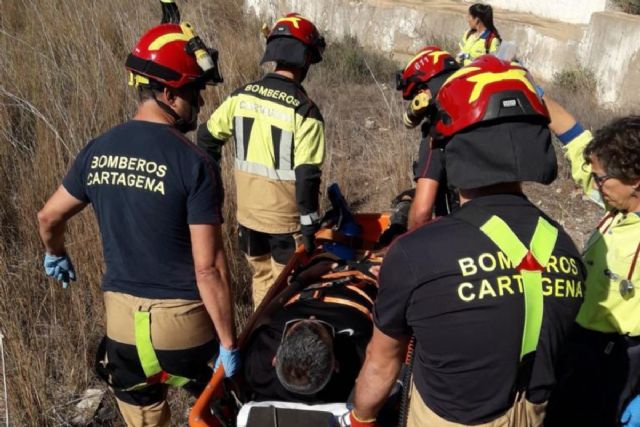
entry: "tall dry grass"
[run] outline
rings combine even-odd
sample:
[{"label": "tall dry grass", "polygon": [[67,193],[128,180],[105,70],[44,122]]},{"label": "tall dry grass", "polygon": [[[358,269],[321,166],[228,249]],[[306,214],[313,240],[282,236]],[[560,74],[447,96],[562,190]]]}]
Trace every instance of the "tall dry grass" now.
[{"label": "tall dry grass", "polygon": [[[127,53],[143,30],[159,22],[158,2],[74,0],[55,2],[44,0],[13,0],[3,3],[0,18],[0,242],[0,331],[6,335],[11,426],[69,425],[78,396],[89,386],[103,387],[92,372],[94,352],[104,329],[100,281],[103,268],[99,234],[90,208],[69,223],[67,246],[80,278],[65,292],[42,273],[42,247],[37,235],[36,212],[60,182],[75,154],[93,137],[128,118],[136,108],[132,91],[127,86],[123,64]],[[338,182],[356,210],[364,211],[383,210],[395,194],[411,185],[411,162],[416,154],[418,131],[406,131],[399,122],[403,106],[393,87],[394,64],[386,57],[365,52],[354,39],[331,43],[325,54],[325,61],[312,69],[305,84],[312,99],[318,103],[326,120],[328,150],[322,182]],[[237,86],[258,78],[266,70],[257,66],[263,47],[258,23],[242,16],[238,0],[194,0],[181,4],[184,19],[191,21],[204,39],[219,49],[225,83],[208,91],[202,120]],[[225,235],[235,289],[239,324],[247,317],[249,271],[236,247],[230,147],[226,149],[222,176],[226,184]],[[122,425],[108,397],[94,423],[98,425]],[[176,424],[182,423],[189,400],[178,396],[173,405]],[[540,192],[542,200],[562,200],[563,194],[547,196]]]}]

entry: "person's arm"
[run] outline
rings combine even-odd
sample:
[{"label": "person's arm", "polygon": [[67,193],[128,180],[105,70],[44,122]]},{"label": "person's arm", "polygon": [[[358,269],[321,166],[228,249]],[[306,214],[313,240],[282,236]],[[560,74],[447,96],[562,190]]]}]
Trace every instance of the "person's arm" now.
[{"label": "person's arm", "polygon": [[206,151],[209,156],[214,160],[216,164],[220,163],[222,148],[228,138],[232,135],[233,129],[233,111],[235,104],[233,97],[229,97],[218,107],[207,121],[198,127],[196,137],[196,142],[197,146]]},{"label": "person's arm", "polygon": [[305,115],[296,114],[296,126],[294,155],[295,167],[295,190],[297,206],[300,214],[301,232],[305,249],[310,253],[315,247],[314,236],[319,226],[319,201],[321,178],[321,167],[324,160],[325,148],[324,122],[320,113],[313,105]]},{"label": "person's arm", "polygon": [[73,216],[82,210],[88,204],[71,195],[63,186],[60,186],[38,213],[39,233],[42,241],[48,254],[58,256],[63,256],[66,252],[64,241],[65,230],[67,221]]},{"label": "person's arm", "polygon": [[410,208],[408,222],[408,230],[412,230],[426,223],[432,219],[433,210],[439,185],[439,181],[429,178],[419,178],[416,182],[416,192]]},{"label": "person's arm", "polygon": [[228,349],[234,348],[236,344],[234,329],[234,317],[232,295],[230,288],[229,272],[225,255],[221,230],[221,225],[217,224],[189,224],[197,287],[204,304],[213,322],[221,344]]},{"label": "person's arm", "polygon": [[598,204],[603,205],[602,199],[597,189],[594,189],[593,182],[591,175],[591,166],[586,161],[583,154],[586,147],[593,137],[590,131],[584,129],[571,113],[554,100],[545,94],[543,98],[549,112],[551,120],[549,127],[556,135],[563,146],[564,155],[570,163],[572,177],[575,183],[582,188],[585,193]]},{"label": "person's arm", "polygon": [[387,398],[401,368],[408,344],[408,338],[397,339],[387,336],[376,327],[374,327],[373,336],[367,348],[366,359],[356,382],[353,412],[358,420],[374,420]]}]

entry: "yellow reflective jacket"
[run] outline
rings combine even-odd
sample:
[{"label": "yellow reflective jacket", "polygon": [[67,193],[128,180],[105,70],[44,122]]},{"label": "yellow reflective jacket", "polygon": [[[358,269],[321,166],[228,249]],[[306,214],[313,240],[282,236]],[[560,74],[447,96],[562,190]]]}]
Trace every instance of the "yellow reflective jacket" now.
[{"label": "yellow reflective jacket", "polygon": [[[640,336],[640,266],[635,266],[638,249],[640,248],[640,216],[636,213],[621,213],[610,209],[591,235],[583,252],[583,257],[587,270],[586,290],[583,302],[576,321],[585,328],[601,332],[625,334],[636,336]],[[584,160],[583,151],[592,138],[590,131],[584,131],[564,147],[565,157],[570,161],[573,180],[593,199],[602,204],[602,199],[592,185],[591,168]],[[636,290],[630,295],[623,296],[620,290],[621,281],[630,279]]]},{"label": "yellow reflective jacket", "polygon": [[460,51],[458,55],[459,62],[466,66],[475,59],[483,55],[490,53],[495,53],[498,49],[500,45],[500,39],[493,33],[486,29],[483,33],[468,31],[465,32],[459,44]]},{"label": "yellow reflective jacket", "polygon": [[241,87],[228,97],[212,115],[206,125],[208,132],[217,140],[224,142],[233,136],[235,143],[235,174],[237,201],[237,218],[239,223],[250,229],[266,233],[291,233],[299,230],[301,217],[310,214],[317,215],[320,178],[320,168],[323,162],[325,153],[324,122],[319,110],[299,84],[288,78],[272,73],[260,80]]}]

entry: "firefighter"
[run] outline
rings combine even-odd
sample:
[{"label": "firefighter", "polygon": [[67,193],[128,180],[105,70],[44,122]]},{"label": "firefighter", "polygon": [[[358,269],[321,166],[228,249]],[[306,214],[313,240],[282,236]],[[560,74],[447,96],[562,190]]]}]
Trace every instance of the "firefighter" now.
[{"label": "firefighter", "polygon": [[132,119],[109,130],[92,141],[80,151],[60,186],[38,214],[40,235],[46,249],[44,268],[46,273],[66,285],[77,276],[64,242],[66,222],[90,203],[93,207],[101,233],[106,269],[102,282],[106,315],[106,335],[100,346],[96,368],[114,391],[120,412],[128,426],[164,426],[170,423],[170,412],[166,399],[168,386],[181,386],[198,395],[212,374],[208,364],[218,354],[228,376],[233,374],[239,362],[235,341],[231,291],[221,232],[222,216],[221,212],[222,192],[220,178],[207,155],[184,136],[185,132],[195,130],[198,113],[203,103],[201,92],[206,85],[220,82],[215,51],[207,48],[188,23],[165,23],[149,29],[139,40],[125,62],[131,85],[135,86],[139,100],[137,110]]},{"label": "firefighter", "polygon": [[433,214],[439,216],[449,214],[457,204],[456,195],[448,189],[442,148],[432,146],[431,128],[435,121],[437,111],[434,101],[439,89],[447,78],[460,67],[454,58],[447,52],[436,46],[428,46],[423,48],[412,58],[404,69],[396,74],[396,89],[402,91],[402,98],[410,102],[403,116],[403,122],[407,128],[414,128],[421,124],[421,137],[418,156],[418,160],[414,165],[414,179],[416,183],[416,187],[409,213],[408,228],[413,229],[431,220]]},{"label": "firefighter", "polygon": [[606,209],[606,213],[588,240],[583,253],[587,274],[585,299],[577,316],[567,355],[563,362],[567,369],[550,401],[547,425],[551,427],[572,425],[606,427],[622,426],[640,427],[640,292],[640,270],[637,263],[640,250],[640,116],[629,116],[618,119],[599,130],[593,135],[559,104],[545,96],[552,120],[550,127],[558,136],[571,167],[573,179],[593,199]]},{"label": "firefighter", "polygon": [[459,43],[460,52],[458,53],[457,58],[461,65],[467,65],[474,60],[483,55],[497,52],[502,39],[493,21],[493,10],[491,6],[486,4],[477,3],[469,6],[467,17],[469,28],[465,33]]},{"label": "firefighter", "polygon": [[378,412],[399,372],[410,336],[415,335],[413,381],[407,426],[497,426],[512,421],[514,426],[540,426],[544,415],[546,402],[556,380],[554,366],[582,300],[584,271],[577,248],[562,227],[533,205],[522,192],[521,183],[525,180],[548,184],[557,176],[557,165],[548,127],[548,112],[525,68],[486,55],[453,74],[438,92],[439,117],[436,129],[445,146],[446,167],[449,180],[460,191],[461,209],[400,237],[386,255],[380,274],[379,292],[374,308],[374,330],[364,365],[356,383],[354,406],[351,416],[352,426],[373,426]]},{"label": "firefighter", "polygon": [[252,289],[254,307],[258,306],[296,248],[296,237],[299,233],[305,248],[309,253],[315,248],[314,235],[319,226],[319,191],[322,165],[325,153],[324,122],[319,109],[309,97],[301,84],[304,80],[311,65],[321,61],[326,43],[312,22],[296,13],[290,13],[277,21],[268,35],[266,50],[261,62],[276,62],[275,71],[257,81],[246,84],[232,93],[197,132],[198,145],[204,148],[215,160],[220,161],[222,145],[233,136],[234,142],[238,232],[240,249],[244,252],[253,270]]}]

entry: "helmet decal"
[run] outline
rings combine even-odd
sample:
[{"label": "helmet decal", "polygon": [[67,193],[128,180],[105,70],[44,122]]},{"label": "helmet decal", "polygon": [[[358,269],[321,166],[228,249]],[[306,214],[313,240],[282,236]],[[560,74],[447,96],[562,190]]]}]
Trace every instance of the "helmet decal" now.
[{"label": "helmet decal", "polygon": [[396,89],[402,91],[404,99],[408,100],[413,98],[419,91],[425,88],[430,80],[445,73],[457,70],[459,67],[455,60],[448,52],[443,50],[436,46],[428,46],[423,48],[408,62],[406,67],[401,71],[399,71],[396,77]]},{"label": "helmet decal", "polygon": [[532,93],[536,94],[535,88],[527,78],[527,71],[524,69],[513,69],[500,73],[496,73],[488,72],[477,74],[467,78],[468,82],[476,83],[469,97],[468,103],[471,103],[477,100],[486,86],[493,83],[508,80],[517,80],[522,82]]},{"label": "helmet decal", "polygon": [[534,80],[525,68],[518,64],[503,61],[492,55],[484,55],[449,76],[440,89],[436,99],[439,110],[439,118],[436,124],[437,136],[441,138],[450,137],[463,130],[482,122],[497,120],[521,120],[527,122],[549,122],[549,114],[543,100],[536,92]]},{"label": "helmet decal", "polygon": [[148,45],[148,50],[152,51],[156,51],[160,49],[165,45],[172,42],[177,41],[182,41],[187,42],[190,38],[186,35],[181,32],[179,33],[171,33],[160,36]]}]

